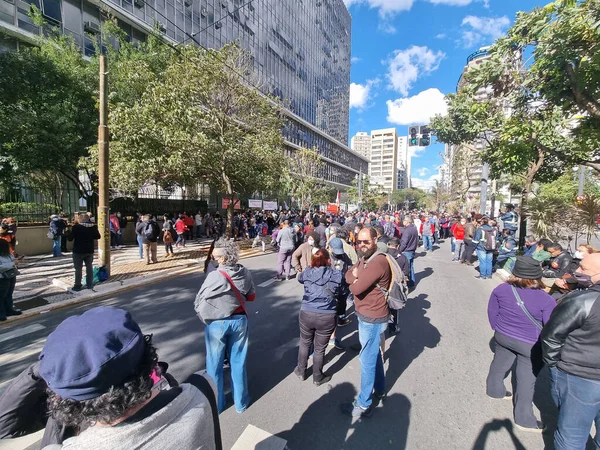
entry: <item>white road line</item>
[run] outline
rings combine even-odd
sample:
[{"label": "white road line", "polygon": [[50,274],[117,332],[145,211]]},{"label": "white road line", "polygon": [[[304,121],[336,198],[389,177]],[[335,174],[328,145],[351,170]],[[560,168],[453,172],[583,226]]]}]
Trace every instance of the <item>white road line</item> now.
[{"label": "white road line", "polygon": [[32,333],[46,328],[40,324],[34,324],[32,325],[21,328],[19,328],[9,332],[0,334],[0,343]]},{"label": "white road line", "polygon": [[37,353],[41,352],[46,339],[45,337],[35,341],[28,345],[16,351],[7,353],[0,355],[0,367],[5,364],[9,363],[13,363],[17,362]]},{"label": "white road line", "polygon": [[277,280],[273,278],[272,278],[258,285],[260,287],[266,287],[276,282]]},{"label": "white road line", "polygon": [[287,441],[279,437],[273,435],[250,424],[249,424],[231,449],[232,450],[247,450],[251,449],[270,450],[285,450],[287,443]]}]

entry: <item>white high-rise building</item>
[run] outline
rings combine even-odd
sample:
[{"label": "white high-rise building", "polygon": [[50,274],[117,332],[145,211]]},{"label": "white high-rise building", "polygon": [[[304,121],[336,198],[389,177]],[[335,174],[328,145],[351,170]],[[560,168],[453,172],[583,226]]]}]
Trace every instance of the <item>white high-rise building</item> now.
[{"label": "white high-rise building", "polygon": [[384,191],[390,193],[397,189],[398,171],[398,136],[395,128],[390,128],[386,129],[376,130],[371,131],[371,155],[369,167],[369,175],[372,184],[378,186]]},{"label": "white high-rise building", "polygon": [[357,132],[357,134],[351,138],[351,149],[355,151],[366,158],[370,160],[371,152],[371,137],[368,132]]},{"label": "white high-rise building", "polygon": [[398,144],[397,171],[397,190],[405,189],[410,187],[410,162],[411,158],[408,151],[408,136],[399,136],[398,139]]}]

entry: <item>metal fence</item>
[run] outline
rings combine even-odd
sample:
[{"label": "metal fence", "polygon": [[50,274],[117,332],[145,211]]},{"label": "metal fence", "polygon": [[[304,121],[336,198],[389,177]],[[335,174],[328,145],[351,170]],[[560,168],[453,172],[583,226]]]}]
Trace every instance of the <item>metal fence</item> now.
[{"label": "metal fence", "polygon": [[[0,189],[0,218],[12,217],[19,222],[35,224],[48,223],[49,217],[53,214],[65,213],[68,217],[72,217],[79,212],[91,211],[95,213],[97,206],[97,197],[95,193],[83,197],[79,190],[73,187],[60,189],[49,188],[44,190],[28,187],[13,187],[8,189]],[[185,190],[178,188],[167,190],[152,186],[143,188],[135,195],[122,195],[117,192],[111,192],[110,210],[128,216],[133,216],[137,213],[151,213],[159,216],[165,213],[172,214],[185,211],[190,212],[202,211],[204,213],[208,212],[210,193],[210,189],[202,187],[194,190]]]}]

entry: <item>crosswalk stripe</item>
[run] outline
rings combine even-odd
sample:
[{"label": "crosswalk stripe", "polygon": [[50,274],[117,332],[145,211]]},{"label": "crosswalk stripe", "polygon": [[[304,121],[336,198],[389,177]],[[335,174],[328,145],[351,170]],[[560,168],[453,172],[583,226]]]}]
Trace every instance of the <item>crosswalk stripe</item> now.
[{"label": "crosswalk stripe", "polygon": [[250,449],[271,450],[285,450],[287,443],[287,441],[277,436],[271,434],[250,424],[249,424],[230,450],[246,450]]},{"label": "crosswalk stripe", "polygon": [[278,280],[274,279],[270,279],[258,285],[260,287],[266,287],[276,282]]},{"label": "crosswalk stripe", "polygon": [[5,364],[10,363],[15,363],[37,353],[41,352],[46,339],[45,337],[35,341],[28,345],[16,351],[7,353],[0,355],[0,367]]},{"label": "crosswalk stripe", "polygon": [[13,339],[41,330],[45,329],[45,326],[38,324],[34,324],[22,328],[18,328],[12,331],[5,333],[0,334],[0,343]]}]

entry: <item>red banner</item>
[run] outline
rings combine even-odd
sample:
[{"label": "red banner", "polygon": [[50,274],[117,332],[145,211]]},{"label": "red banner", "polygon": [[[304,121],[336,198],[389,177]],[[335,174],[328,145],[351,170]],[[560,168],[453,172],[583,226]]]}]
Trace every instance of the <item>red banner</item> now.
[{"label": "red banner", "polygon": [[[230,198],[225,197],[223,198],[222,199],[222,209],[227,209],[230,203]],[[234,199],[234,209],[238,210],[242,207],[241,206],[239,199],[235,198]]]}]

